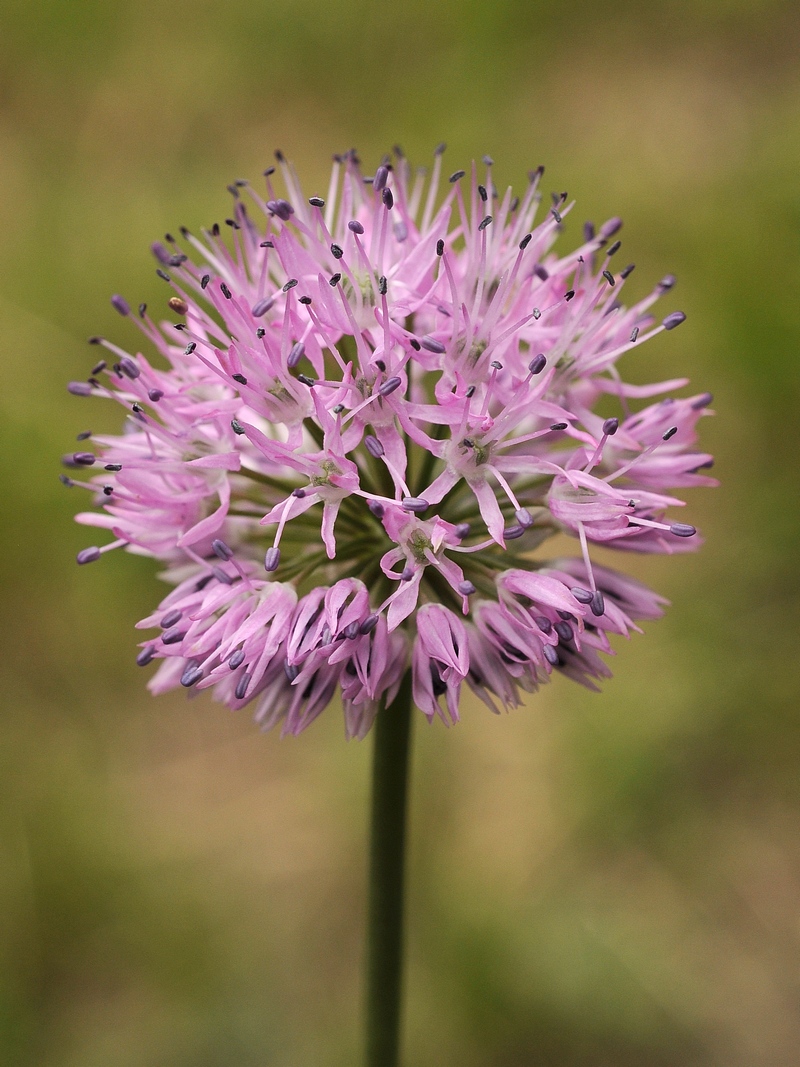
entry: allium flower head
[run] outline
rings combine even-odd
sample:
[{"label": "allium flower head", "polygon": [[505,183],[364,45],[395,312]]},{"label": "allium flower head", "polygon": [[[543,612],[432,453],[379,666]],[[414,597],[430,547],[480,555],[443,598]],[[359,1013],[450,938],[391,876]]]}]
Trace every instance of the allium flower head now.
[{"label": "allium flower head", "polygon": [[[152,245],[166,297],[158,317],[114,295],[113,307],[140,326],[149,351],[131,355],[104,338],[91,339],[107,352],[86,381],[69,383],[70,393],[115,399],[128,411],[123,436],[101,436],[64,459],[68,468],[102,468],[90,481],[61,477],[89,489],[102,510],[80,514],[77,521],[108,530],[113,540],[78,553],[83,564],[118,546],[159,559],[172,590],[139,628],[154,631],[142,645],[138,663],[161,662],[149,688],[207,688],[233,709],[252,703],[258,723],[299,733],[340,693],[348,736],[362,737],[410,667],[415,702],[429,719],[457,720],[463,682],[494,709],[515,706],[557,670],[591,687],[611,672],[597,653],[610,653],[609,633],[628,635],[639,620],[660,616],[664,601],[641,584],[591,561],[592,546],[666,554],[696,547],[696,528],[673,518],[678,488],[716,484],[704,472],[712,458],[696,449],[696,423],[708,412],[709,394],[652,400],[686,386],[682,378],[643,387],[624,383],[617,365],[627,352],[684,320],[679,310],[656,317],[650,309],[675,281],[669,276],[629,308],[620,299],[632,266],[615,270],[621,220],[584,228],[583,241],[567,255],[553,250],[573,205],[563,193],[542,204],[540,167],[521,197],[494,188],[491,159],[442,181],[442,150],[437,150],[429,180],[398,152],[365,178],[355,153],[335,158],[327,196],[305,198],[292,168],[278,155],[283,191],[275,189],[275,167],[266,172],[266,197],[241,180],[230,187],[234,208],[225,225]],[[557,532],[576,538],[576,558],[547,560],[539,549]]]}]

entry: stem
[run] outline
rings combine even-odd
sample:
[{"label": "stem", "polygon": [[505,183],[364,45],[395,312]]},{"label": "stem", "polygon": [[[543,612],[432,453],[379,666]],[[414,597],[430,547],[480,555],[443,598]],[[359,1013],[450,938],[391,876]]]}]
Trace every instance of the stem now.
[{"label": "stem", "polygon": [[367,978],[366,1067],[397,1067],[399,1060],[399,1038],[401,1015],[403,932],[403,902],[405,839],[411,710],[411,672],[407,671],[394,702],[379,710],[374,727],[372,815],[370,854]]}]

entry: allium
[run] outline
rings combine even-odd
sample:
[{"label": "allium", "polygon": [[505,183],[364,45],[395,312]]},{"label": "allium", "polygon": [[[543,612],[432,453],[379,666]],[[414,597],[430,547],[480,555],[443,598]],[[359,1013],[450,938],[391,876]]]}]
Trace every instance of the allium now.
[{"label": "allium", "polygon": [[[429,180],[399,153],[366,178],[354,152],[335,159],[327,196],[305,198],[293,169],[278,155],[283,191],[275,189],[275,167],[266,171],[266,199],[243,180],[232,185],[232,216],[196,237],[184,229],[152,247],[168,296],[156,317],[114,295],[112,305],[139,326],[151,354],[130,354],[104,338],[91,339],[106,352],[86,381],[69,383],[71,394],[114,399],[128,411],[122,436],[101,436],[64,459],[68,468],[94,468],[90,481],[64,476],[63,481],[88,488],[100,510],[79,514],[77,521],[109,531],[110,542],[78,553],[82,564],[118,546],[158,559],[172,590],[138,627],[153,632],[141,646],[138,663],[160,662],[149,686],[156,694],[177,687],[207,689],[234,710],[251,704],[257,723],[298,734],[339,694],[349,737],[363,737],[411,668],[414,702],[428,718],[456,722],[464,683],[494,710],[512,707],[558,671],[592,688],[611,673],[599,653],[611,654],[610,634],[629,635],[639,621],[659,617],[665,601],[635,580],[592,562],[593,545],[629,551],[669,553],[695,548],[696,527],[675,519],[678,489],[710,485],[711,456],[697,450],[696,422],[709,412],[710,394],[674,398],[686,378],[645,386],[625,384],[617,367],[623,355],[685,319],[678,310],[655,316],[652,307],[675,283],[668,275],[646,297],[626,307],[621,292],[634,266],[615,269],[620,219],[584,228],[583,241],[566,254],[553,250],[573,207],[564,193],[542,203],[540,167],[521,196],[495,190],[490,159],[441,181],[442,153],[437,150]],[[575,558],[546,559],[543,542],[559,532],[575,538]]]}]

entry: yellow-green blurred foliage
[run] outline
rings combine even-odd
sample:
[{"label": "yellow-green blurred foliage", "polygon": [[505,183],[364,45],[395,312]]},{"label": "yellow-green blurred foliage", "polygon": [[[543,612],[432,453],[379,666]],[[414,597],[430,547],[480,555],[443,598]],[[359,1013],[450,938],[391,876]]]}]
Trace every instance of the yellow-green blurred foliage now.
[{"label": "yellow-green blurred foliage", "polygon": [[577,197],[579,218],[625,217],[623,257],[638,264],[627,291],[642,294],[668,269],[680,279],[662,310],[685,309],[688,323],[644,348],[627,366],[639,380],[685,374],[715,394],[716,419],[703,421],[704,445],[717,453],[722,489],[692,493],[687,516],[708,538],[698,556],[623,561],[674,601],[667,618],[620,650],[615,677],[599,698],[559,680],[518,712],[496,719],[468,698],[457,729],[416,724],[411,857],[407,1063],[420,1067],[787,1067],[800,1047],[800,741],[797,676],[800,161],[800,20],[796,6],[776,0],[693,0],[556,4],[535,0],[271,0],[234,2],[127,0],[4,0],[0,7],[0,438],[2,442],[3,762],[0,777],[0,1061],[19,1067],[346,1067],[358,1062],[368,743],[347,745],[334,707],[299,741],[263,735],[204,698],[149,698],[134,660],[134,624],[162,594],[150,562],[116,553],[90,568],[73,564],[87,534],[71,522],[83,499],[58,485],[59,458],[81,430],[116,429],[120,411],[66,395],[65,381],[85,376],[92,357],[84,338],[98,331],[136,347],[138,335],[107,304],[112,291],[156,305],[165,298],[147,245],[182,224],[195,228],[225,217],[231,178],[257,178],[278,146],[297,163],[308,193],[324,192],[330,154],[356,144],[369,167],[396,141],[419,163],[444,139],[453,170],[487,151],[495,157],[497,184],[524,184],[527,168],[546,163],[545,186]]}]

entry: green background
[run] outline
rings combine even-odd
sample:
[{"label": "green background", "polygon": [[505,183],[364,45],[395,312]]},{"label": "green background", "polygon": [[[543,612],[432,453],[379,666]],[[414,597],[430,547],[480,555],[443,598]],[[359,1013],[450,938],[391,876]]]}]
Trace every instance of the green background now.
[{"label": "green background", "polygon": [[718,415],[701,426],[723,487],[691,493],[687,515],[708,539],[698,556],[622,560],[674,602],[668,616],[620,650],[615,679],[596,697],[560,679],[518,711],[498,719],[468,699],[458,728],[416,724],[412,825],[407,1060],[416,1067],[786,1067],[800,1046],[800,733],[797,698],[800,16],[792,3],[745,0],[552,4],[530,0],[193,2],[5,0],[0,5],[0,432],[2,463],[3,722],[0,785],[0,1060],[18,1067],[345,1067],[359,1060],[368,744],[345,744],[339,709],[333,707],[298,741],[263,735],[207,698],[149,697],[134,659],[135,623],[162,595],[151,562],[114,552],[92,568],[73,565],[88,536],[70,518],[86,500],[58,485],[59,459],[82,429],[115,430],[119,412],[66,394],[66,380],[86,376],[93,332],[135,347],[138,335],[107,304],[112,291],[153,303],[164,298],[147,245],[166,231],[225,218],[230,179],[259,176],[278,146],[296,162],[308,194],[324,192],[331,153],[357,145],[368,169],[397,141],[419,163],[444,139],[452,170],[489,151],[499,186],[524,184],[527,169],[546,163],[545,186],[577,197],[576,219],[624,216],[623,256],[638,263],[629,290],[641,295],[667,270],[680,278],[662,310],[685,309],[688,323],[648,345],[628,365],[635,381],[690,374],[696,390],[712,389]]}]

